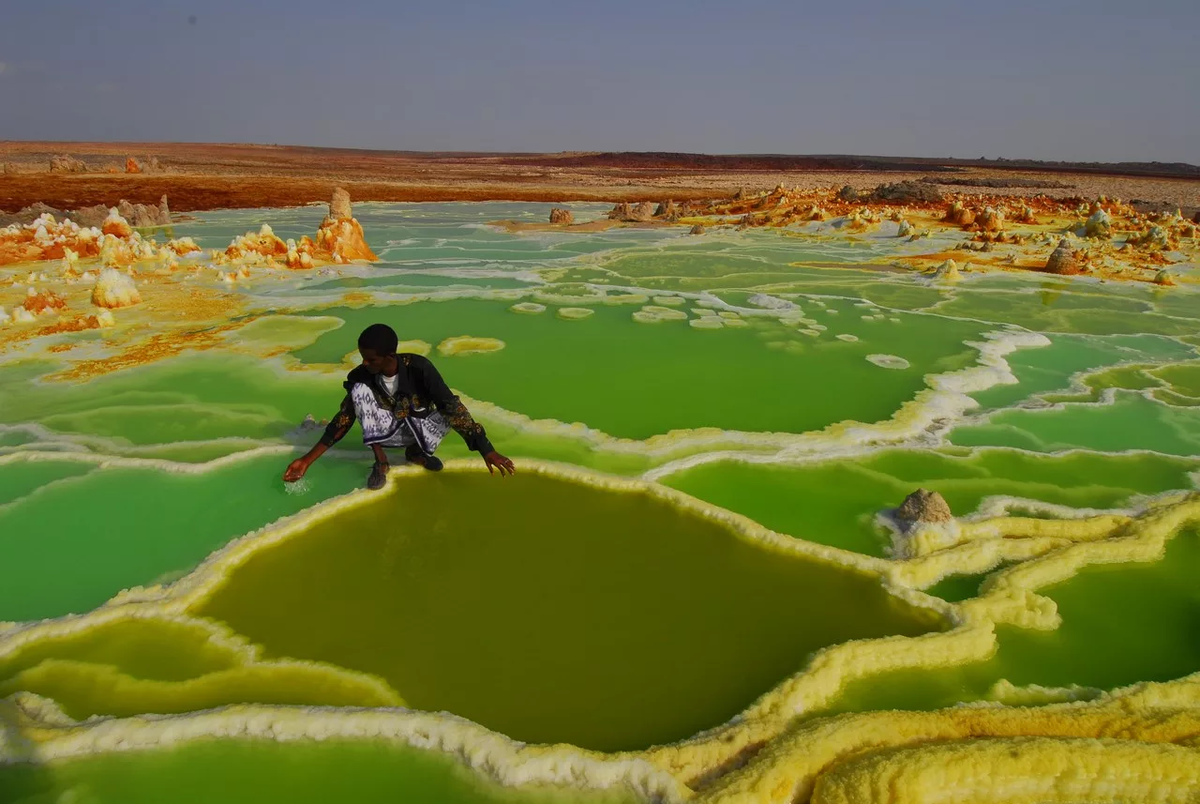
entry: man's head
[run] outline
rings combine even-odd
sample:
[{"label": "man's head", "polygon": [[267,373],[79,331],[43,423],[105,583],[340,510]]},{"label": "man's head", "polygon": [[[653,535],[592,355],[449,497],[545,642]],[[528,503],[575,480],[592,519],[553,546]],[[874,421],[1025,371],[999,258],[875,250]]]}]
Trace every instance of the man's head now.
[{"label": "man's head", "polygon": [[369,326],[361,333],[358,339],[358,347],[363,360],[363,364],[372,374],[378,374],[389,366],[398,346],[398,337],[395,331],[385,324],[377,323]]}]

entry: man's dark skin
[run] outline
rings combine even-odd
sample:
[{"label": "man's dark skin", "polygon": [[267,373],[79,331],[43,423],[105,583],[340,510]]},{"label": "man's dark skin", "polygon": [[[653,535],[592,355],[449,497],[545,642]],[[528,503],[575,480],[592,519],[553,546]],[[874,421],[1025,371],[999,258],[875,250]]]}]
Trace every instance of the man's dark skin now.
[{"label": "man's dark skin", "polygon": [[[363,366],[373,375],[382,373],[385,377],[393,377],[399,372],[399,363],[396,355],[382,355],[369,348],[359,348]],[[308,469],[328,448],[322,443],[318,443],[309,452],[293,461],[284,472],[283,477],[284,481],[291,482],[301,479]],[[502,476],[515,474],[515,466],[510,459],[493,450],[484,456],[485,463],[492,474],[498,469]],[[378,445],[371,445],[377,463],[386,471],[389,466],[387,457],[382,447]],[[419,464],[423,464],[423,457],[415,462]]]}]

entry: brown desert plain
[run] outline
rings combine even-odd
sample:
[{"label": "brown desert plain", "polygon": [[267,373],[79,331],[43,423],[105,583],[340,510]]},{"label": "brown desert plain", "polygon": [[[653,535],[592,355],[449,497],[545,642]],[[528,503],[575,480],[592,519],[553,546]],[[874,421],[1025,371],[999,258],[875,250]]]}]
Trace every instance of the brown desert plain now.
[{"label": "brown desert plain", "polygon": [[[166,193],[173,211],[289,206],[328,200],[335,186],[343,186],[355,201],[585,201],[702,200],[783,185],[801,191],[848,185],[863,191],[883,183],[930,178],[943,191],[1003,196],[1043,194],[1052,198],[1092,200],[1102,196],[1163,208],[1178,208],[1191,218],[1200,206],[1200,168],[1188,165],[1152,163],[1097,164],[843,156],[717,156],[659,153],[451,153],[359,150],[266,145],[217,144],[43,142],[0,142],[0,211],[12,213],[37,201],[59,209],[120,202],[155,204]],[[50,159],[64,154],[80,161],[85,172],[50,172]]]}]

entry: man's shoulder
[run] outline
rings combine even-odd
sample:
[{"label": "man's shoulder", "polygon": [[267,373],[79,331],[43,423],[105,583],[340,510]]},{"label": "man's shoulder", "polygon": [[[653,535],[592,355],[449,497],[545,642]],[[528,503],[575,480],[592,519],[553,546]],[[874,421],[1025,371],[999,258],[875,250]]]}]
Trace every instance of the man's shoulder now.
[{"label": "man's shoulder", "polygon": [[365,366],[359,365],[349,372],[344,383],[344,387],[348,389],[355,384],[362,383],[371,384],[372,376]]},{"label": "man's shoulder", "polygon": [[423,370],[428,367],[432,366],[432,362],[426,357],[422,355],[414,353],[400,353],[397,356],[403,366],[410,369]]}]

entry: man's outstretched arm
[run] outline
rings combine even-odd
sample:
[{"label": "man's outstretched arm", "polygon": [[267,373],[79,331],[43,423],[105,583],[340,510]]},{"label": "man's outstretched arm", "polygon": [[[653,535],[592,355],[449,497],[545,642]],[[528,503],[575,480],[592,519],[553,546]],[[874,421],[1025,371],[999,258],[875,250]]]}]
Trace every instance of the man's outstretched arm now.
[{"label": "man's outstretched arm", "polygon": [[502,475],[515,473],[515,467],[511,460],[497,452],[489,440],[482,425],[475,421],[462,401],[451,391],[438,371],[428,359],[415,357],[412,366],[416,369],[421,381],[435,406],[451,426],[465,441],[469,449],[479,452],[491,472],[499,469]]},{"label": "man's outstretched arm", "polygon": [[344,398],[337,413],[331,420],[324,433],[317,443],[309,452],[293,461],[284,472],[283,479],[288,482],[296,481],[303,477],[309,467],[314,462],[329,448],[342,439],[353,425],[356,419],[352,398],[348,393]]}]

